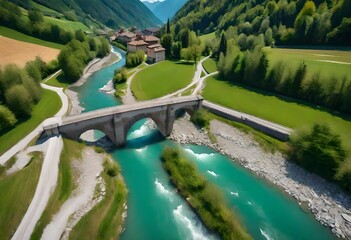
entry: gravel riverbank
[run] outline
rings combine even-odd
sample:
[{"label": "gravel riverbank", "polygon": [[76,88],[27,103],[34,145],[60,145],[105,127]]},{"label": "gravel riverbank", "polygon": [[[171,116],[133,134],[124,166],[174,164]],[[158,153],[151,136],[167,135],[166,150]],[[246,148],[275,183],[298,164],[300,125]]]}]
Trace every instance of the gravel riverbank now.
[{"label": "gravel riverbank", "polygon": [[240,131],[235,128],[216,120],[211,121],[210,126],[210,131],[217,139],[217,144],[212,144],[205,131],[199,130],[189,121],[189,115],[176,121],[170,138],[178,143],[185,144],[189,143],[208,146],[236,161],[249,170],[273,183],[297,200],[302,205],[306,204],[317,220],[326,226],[330,228],[335,235],[342,238],[351,239],[351,197],[334,184],[327,182],[321,178],[313,174],[309,173],[297,165],[286,160],[285,156],[278,152],[274,153],[267,152],[261,148],[259,144],[249,135]]}]

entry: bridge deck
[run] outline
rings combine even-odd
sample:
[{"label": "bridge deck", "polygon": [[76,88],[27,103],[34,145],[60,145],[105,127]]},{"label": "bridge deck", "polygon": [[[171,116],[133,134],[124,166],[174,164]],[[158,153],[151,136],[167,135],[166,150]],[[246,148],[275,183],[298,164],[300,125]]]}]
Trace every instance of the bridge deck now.
[{"label": "bridge deck", "polygon": [[83,121],[100,117],[109,116],[114,114],[130,112],[145,109],[159,107],[166,106],[174,104],[185,103],[195,101],[202,100],[202,96],[184,96],[180,97],[167,99],[156,100],[142,101],[134,104],[124,105],[115,106],[88,112],[77,115],[65,117],[62,120],[62,125],[71,124],[71,123]]}]

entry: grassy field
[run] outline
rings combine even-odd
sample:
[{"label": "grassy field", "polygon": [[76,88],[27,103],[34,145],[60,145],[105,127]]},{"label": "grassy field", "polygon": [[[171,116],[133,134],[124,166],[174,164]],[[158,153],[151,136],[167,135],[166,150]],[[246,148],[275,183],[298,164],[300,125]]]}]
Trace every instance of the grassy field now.
[{"label": "grassy field", "polygon": [[84,23],[78,22],[70,21],[66,19],[59,19],[52,17],[45,16],[44,19],[45,21],[59,26],[67,31],[77,31],[75,30],[91,31],[88,27],[83,24]]},{"label": "grassy field", "polygon": [[64,78],[62,73],[57,76],[52,78],[45,82],[45,84],[52,86],[66,89],[70,84],[71,83],[66,82]]},{"label": "grassy field", "polygon": [[32,117],[25,121],[19,123],[12,129],[4,133],[2,131],[0,134],[0,155],[4,154],[3,153],[14,145],[33,130],[44,120],[49,117],[51,117],[58,112],[62,105],[61,101],[59,97],[55,92],[43,89],[42,97],[39,103],[34,106],[32,113]]},{"label": "grassy field", "polygon": [[279,61],[282,60],[286,61],[288,65],[296,69],[296,68],[301,62],[305,62],[309,71],[308,70],[308,74],[311,75],[316,72],[320,71],[321,75],[329,78],[333,76],[339,79],[346,75],[349,76],[351,72],[351,50],[346,51],[336,50],[326,50],[304,49],[275,48],[267,47],[263,49],[267,54],[267,56],[270,62],[270,67]]},{"label": "grassy field", "polygon": [[63,49],[64,45],[59,44],[46,41],[36,38],[29,36],[14,30],[1,26],[0,27],[0,35],[3,36],[17,40],[21,41],[35,44],[52,48],[59,49],[59,50]]},{"label": "grassy field", "polygon": [[[112,162],[112,160],[106,160],[104,164],[104,171],[102,175],[106,184],[106,197],[78,222],[70,234],[70,239],[116,239],[119,230],[122,224],[122,216],[124,209],[123,205],[126,201],[127,190],[123,180],[120,174],[119,167],[116,162]],[[116,176],[111,176],[107,174],[108,170],[112,168],[116,169]]]},{"label": "grassy field", "polygon": [[207,42],[206,41],[214,39],[216,36],[215,37],[215,32],[214,32],[200,36],[199,37],[202,42],[203,43]]},{"label": "grassy field", "polygon": [[0,227],[0,239],[10,239],[15,232],[21,221],[34,195],[39,178],[41,170],[42,162],[42,155],[39,153],[33,153],[33,157],[29,165],[20,171],[11,175],[7,176],[0,176]]},{"label": "grassy field", "polygon": [[31,4],[33,8],[43,13],[44,14],[49,14],[53,16],[62,16],[64,15],[54,10],[37,3],[33,1],[30,1]]},{"label": "grassy field", "polygon": [[186,86],[191,82],[194,72],[194,65],[192,65],[169,61],[163,61],[159,63],[144,69],[135,75],[131,85],[131,88],[135,96],[139,100],[145,100],[157,98],[168,94],[178,90]]},{"label": "grassy field", "polygon": [[213,77],[209,77],[206,81],[206,86],[203,95],[206,99],[224,106],[234,109],[284,125],[291,128],[298,129],[312,126],[315,122],[328,124],[333,130],[341,136],[345,145],[350,152],[351,150],[351,116],[343,117],[337,116],[321,109],[309,107],[309,106],[285,99],[266,93],[257,91],[240,86],[233,85],[227,82],[218,80]]},{"label": "grassy field", "polygon": [[58,178],[57,185],[52,195],[49,200],[48,204],[41,217],[37,223],[30,239],[40,239],[44,229],[46,225],[50,222],[53,215],[59,210],[62,205],[68,198],[73,190],[74,185],[71,167],[71,160],[79,158],[81,156],[81,152],[84,145],[78,143],[70,140],[64,139],[64,148],[62,152],[60,157],[59,172]]},{"label": "grassy field", "polygon": [[202,63],[204,64],[202,64],[207,73],[212,73],[217,71],[218,70],[217,65],[217,64],[216,60],[212,58],[209,58]]}]

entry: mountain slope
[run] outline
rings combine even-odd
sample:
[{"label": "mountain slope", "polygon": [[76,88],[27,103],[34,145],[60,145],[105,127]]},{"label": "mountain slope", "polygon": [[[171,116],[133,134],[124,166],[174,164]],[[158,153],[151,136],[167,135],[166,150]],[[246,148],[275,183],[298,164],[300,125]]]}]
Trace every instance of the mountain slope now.
[{"label": "mountain slope", "polygon": [[281,0],[277,1],[267,0],[246,1],[238,0],[189,0],[176,15],[173,20],[173,24],[179,25],[178,29],[187,27],[195,31],[199,31],[203,33],[226,30],[231,26],[235,26],[238,34],[244,33],[246,35],[257,35],[261,33],[265,34],[268,29],[275,39],[276,43],[289,44],[338,44],[351,45],[347,41],[351,36],[351,0],[329,0],[325,1],[321,0],[308,1],[304,0]]},{"label": "mountain slope", "polygon": [[154,14],[156,16],[163,22],[165,23],[167,20],[173,18],[173,17],[177,12],[187,1],[188,0],[166,0],[162,2],[148,3],[150,2],[143,2]]},{"label": "mountain slope", "polygon": [[[92,18],[110,27],[116,28],[119,27],[128,27],[135,26],[139,28],[152,27],[157,26],[162,24],[158,18],[143,4],[138,0],[88,0],[90,1],[82,0],[36,0],[34,1],[62,13],[67,17],[71,19],[79,18],[81,19],[88,18]],[[18,4],[19,2],[26,6],[30,1],[26,0],[11,0]]]}]

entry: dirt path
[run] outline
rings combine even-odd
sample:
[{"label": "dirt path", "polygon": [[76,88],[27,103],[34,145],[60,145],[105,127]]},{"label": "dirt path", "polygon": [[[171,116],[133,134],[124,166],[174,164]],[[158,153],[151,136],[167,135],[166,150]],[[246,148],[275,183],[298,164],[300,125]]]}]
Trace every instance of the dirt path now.
[{"label": "dirt path", "polygon": [[29,239],[34,229],[37,222],[40,218],[46,206],[51,195],[55,188],[57,182],[59,159],[60,161],[60,154],[63,148],[63,142],[61,137],[53,137],[48,140],[48,148],[44,159],[42,168],[38,184],[33,199],[30,204],[27,211],[15,233],[11,240],[20,240]]}]

